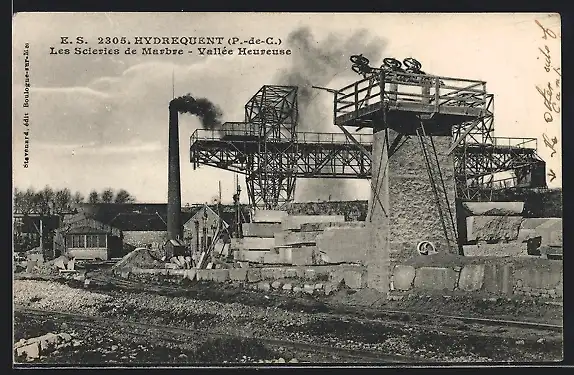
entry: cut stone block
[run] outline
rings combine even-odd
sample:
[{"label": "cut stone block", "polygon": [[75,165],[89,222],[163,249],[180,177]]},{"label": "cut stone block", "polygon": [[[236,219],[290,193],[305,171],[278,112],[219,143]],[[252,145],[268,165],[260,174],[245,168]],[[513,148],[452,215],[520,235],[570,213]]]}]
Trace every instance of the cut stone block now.
[{"label": "cut stone block", "polygon": [[264,280],[270,280],[274,279],[274,269],[270,267],[265,267],[260,269],[261,277]]},{"label": "cut stone block", "polygon": [[264,261],[264,256],[270,252],[269,250],[241,250],[236,260],[246,261],[256,263],[263,263]]},{"label": "cut stone block", "polygon": [[261,280],[261,269],[257,268],[251,268],[247,269],[247,278],[248,282],[257,282]]},{"label": "cut stone block", "polygon": [[313,265],[314,253],[316,250],[316,246],[303,246],[301,247],[297,247],[291,248],[291,264],[298,266]]},{"label": "cut stone block", "polygon": [[250,237],[273,238],[274,234],[281,231],[281,224],[275,223],[243,223],[242,225],[243,237]]},{"label": "cut stone block", "polygon": [[263,259],[263,263],[266,264],[282,264],[283,262],[283,260],[280,254],[276,254],[272,252],[268,252],[264,254]]},{"label": "cut stone block", "polygon": [[519,283],[519,280],[523,286],[535,289],[554,289],[562,283],[562,275],[561,266],[544,268],[538,268],[534,267],[524,267],[519,269],[515,269],[513,275],[515,283]]},{"label": "cut stone block", "polygon": [[270,284],[271,283],[262,281],[263,282],[258,283],[258,289],[264,291],[269,291],[271,288]]},{"label": "cut stone block", "polygon": [[39,358],[40,354],[40,344],[39,342],[35,342],[18,348],[17,347],[16,352],[17,356],[21,356],[24,355],[28,358],[30,359],[34,359]]},{"label": "cut stone block", "polygon": [[518,238],[518,234],[522,221],[522,217],[512,216],[471,216],[466,218],[467,224],[467,241],[484,241],[493,242],[506,241],[504,242],[515,240]]},{"label": "cut stone block", "polygon": [[192,281],[196,278],[197,269],[186,269],[185,272],[184,277]]},{"label": "cut stone block", "polygon": [[224,282],[228,280],[229,280],[229,270],[227,269],[214,269],[209,271],[211,271],[211,280],[217,282]]},{"label": "cut stone block", "polygon": [[301,224],[300,228],[301,232],[306,232],[323,231],[328,228],[335,227],[348,227],[350,228],[365,227],[366,223],[363,221],[356,221],[352,222],[327,222],[311,223],[307,223]]},{"label": "cut stone block", "polygon": [[185,275],[187,270],[183,269],[173,269],[175,270],[170,270],[168,271],[168,275],[174,276],[178,276],[185,277]]},{"label": "cut stone block", "polygon": [[513,270],[512,266],[507,264],[501,265],[486,264],[485,268],[483,289],[488,292],[494,294],[512,294],[513,290]]},{"label": "cut stone block", "polygon": [[286,246],[304,244],[316,244],[317,235],[321,232],[302,232],[286,231],[282,231],[275,234],[275,246]]},{"label": "cut stone block", "polygon": [[320,252],[326,255],[325,260],[329,263],[364,263],[366,260],[367,249],[369,245],[370,236],[368,228],[362,227],[329,227],[317,237],[317,247]]},{"label": "cut stone block", "polygon": [[480,244],[476,245],[463,245],[463,252],[465,256],[473,257],[474,256],[486,256],[505,257],[528,256],[528,243],[512,242],[510,243]]},{"label": "cut stone block", "polygon": [[344,215],[295,215],[291,216],[287,216],[282,222],[282,230],[301,230],[301,225],[310,223],[333,222],[344,222],[345,220]]},{"label": "cut stone block", "polygon": [[313,294],[314,290],[314,284],[304,284],[304,285],[303,289],[305,293],[309,294]]},{"label": "cut stone block", "polygon": [[50,350],[54,349],[58,344],[61,340],[61,338],[57,335],[53,333],[48,333],[39,337],[40,341],[40,348],[41,352],[47,353]]},{"label": "cut stone block", "polygon": [[393,270],[393,284],[395,289],[402,290],[408,290],[412,287],[416,272],[415,268],[411,266],[396,265]]},{"label": "cut stone block", "polygon": [[246,281],[247,279],[247,273],[248,269],[246,268],[234,268],[229,270],[229,276],[232,281]]},{"label": "cut stone block", "polygon": [[284,218],[288,216],[286,211],[270,210],[256,210],[253,216],[252,223],[281,223]]},{"label": "cut stone block", "polygon": [[272,249],[275,245],[275,240],[276,239],[272,238],[245,237],[240,239],[232,238],[231,241],[231,250],[268,250]]},{"label": "cut stone block", "polygon": [[524,202],[462,202],[463,206],[470,214],[474,216],[481,215],[496,216],[500,215],[507,216],[517,216],[521,215],[524,209]]},{"label": "cut stone block", "polygon": [[286,269],[283,267],[268,267],[268,271],[269,269],[271,273],[271,277],[275,280],[282,279],[286,277]]},{"label": "cut stone block", "polygon": [[211,275],[210,271],[212,270],[202,269],[197,269],[196,272],[196,277],[198,281],[210,281],[211,279]]},{"label": "cut stone block", "polygon": [[466,291],[476,291],[481,289],[483,285],[484,281],[485,273],[485,265],[467,265],[462,268],[460,274],[458,284],[459,289]]},{"label": "cut stone block", "polygon": [[343,278],[345,285],[351,289],[359,289],[367,287],[367,274],[366,269],[362,268],[356,269],[345,269],[343,272]]},{"label": "cut stone block", "polygon": [[417,269],[414,284],[415,288],[440,291],[447,290],[452,291],[455,287],[458,279],[458,275],[452,268],[430,267],[422,267]]},{"label": "cut stone block", "polygon": [[518,241],[526,241],[537,237],[541,237],[541,244],[551,246],[551,243],[556,243],[557,246],[562,246],[562,241],[561,236],[563,225],[562,218],[525,218],[523,221],[519,230]]},{"label": "cut stone block", "polygon": [[277,247],[279,248],[275,248],[279,251],[279,258],[283,264],[292,264],[292,247]]},{"label": "cut stone block", "polygon": [[285,269],[285,277],[288,278],[303,278],[304,276],[304,270],[299,268],[289,268]]}]

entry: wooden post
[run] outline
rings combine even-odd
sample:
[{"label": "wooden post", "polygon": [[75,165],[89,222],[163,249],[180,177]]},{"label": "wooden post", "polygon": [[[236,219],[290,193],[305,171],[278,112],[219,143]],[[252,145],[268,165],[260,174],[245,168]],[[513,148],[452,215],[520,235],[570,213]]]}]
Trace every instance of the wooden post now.
[{"label": "wooden post", "polygon": [[43,237],[43,220],[42,216],[40,216],[39,221],[40,229],[39,227],[40,241],[40,250],[42,253],[43,256],[44,254]]}]

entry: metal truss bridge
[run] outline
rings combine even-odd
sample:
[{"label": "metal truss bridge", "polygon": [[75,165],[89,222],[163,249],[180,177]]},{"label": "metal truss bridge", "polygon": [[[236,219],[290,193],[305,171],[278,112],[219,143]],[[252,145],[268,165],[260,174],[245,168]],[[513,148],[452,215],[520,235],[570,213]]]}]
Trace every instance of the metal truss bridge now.
[{"label": "metal truss bridge", "polygon": [[[421,118],[424,125],[424,136],[453,135],[451,152],[454,158],[457,197],[466,200],[487,200],[494,189],[522,186],[527,187],[545,187],[545,164],[536,153],[536,139],[493,138],[493,95],[486,92],[485,82],[405,73],[386,74],[377,72],[335,92],[334,109],[334,122],[344,133],[327,133],[297,132],[298,111],[297,104],[297,86],[264,86],[245,104],[245,118],[243,122],[227,122],[218,130],[197,129],[192,135],[190,141],[190,160],[194,168],[204,165],[245,174],[250,203],[254,208],[271,209],[280,207],[293,200],[296,178],[338,178],[371,179],[372,135],[347,132],[344,127],[373,127],[382,120],[389,128],[399,131],[399,135],[389,150],[389,156],[400,147],[400,138],[420,135]],[[496,178],[496,173],[510,171],[513,177]]]}]

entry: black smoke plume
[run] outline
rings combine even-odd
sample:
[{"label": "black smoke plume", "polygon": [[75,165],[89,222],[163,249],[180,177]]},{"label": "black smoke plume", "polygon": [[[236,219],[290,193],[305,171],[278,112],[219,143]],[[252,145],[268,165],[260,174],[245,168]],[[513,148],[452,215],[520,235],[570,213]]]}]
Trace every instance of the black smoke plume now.
[{"label": "black smoke plume", "polygon": [[223,114],[219,107],[206,98],[200,98],[196,99],[189,93],[174,99],[170,103],[170,108],[177,110],[180,113],[188,113],[197,116],[200,120],[204,129],[212,130],[217,129],[221,126],[221,118]]},{"label": "black smoke plume", "polygon": [[350,55],[362,54],[372,62],[377,64],[381,58],[386,42],[380,38],[370,36],[368,31],[364,30],[356,31],[345,37],[340,35],[330,34],[323,40],[317,41],[308,27],[304,27],[291,32],[288,36],[286,43],[294,51],[289,68],[279,72],[274,81],[276,84],[298,86],[298,101],[300,113],[300,130],[313,131],[332,131],[332,112],[327,112],[324,117],[315,100],[318,94],[326,95],[311,87],[314,85],[326,87],[336,77],[360,78],[351,69]]},{"label": "black smoke plume", "polygon": [[[350,56],[356,54],[362,54],[370,60],[372,66],[378,66],[381,62],[386,43],[383,39],[371,36],[368,31],[362,30],[351,32],[346,36],[331,34],[321,40],[316,40],[309,28],[305,27],[295,30],[289,34],[286,43],[293,51],[291,62],[288,68],[278,73],[274,80],[275,84],[298,86],[298,104],[299,112],[298,131],[327,132],[341,132],[333,123],[332,102],[329,107],[325,107],[325,100],[332,94],[312,88],[312,86],[330,87],[335,89],[340,88],[329,86],[335,78],[347,78],[347,84],[362,78],[351,70]],[[356,187],[352,181],[309,179],[298,183],[298,191],[296,199],[300,201],[333,200],[343,200],[354,199]]]}]

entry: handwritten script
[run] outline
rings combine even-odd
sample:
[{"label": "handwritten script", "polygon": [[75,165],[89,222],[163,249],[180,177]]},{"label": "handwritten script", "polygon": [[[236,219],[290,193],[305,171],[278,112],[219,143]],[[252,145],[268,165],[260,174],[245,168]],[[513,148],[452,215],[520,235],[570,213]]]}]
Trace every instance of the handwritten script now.
[{"label": "handwritten script", "polygon": [[[545,123],[553,123],[556,116],[561,110],[561,72],[560,61],[555,61],[551,49],[546,42],[543,46],[538,48],[540,55],[537,59],[543,59],[544,63],[543,68],[547,76],[547,82],[542,85],[535,85],[537,91],[542,98],[545,109],[543,116]],[[542,24],[539,20],[535,20],[535,22],[542,32],[541,39],[545,41],[555,40],[560,37],[556,32]],[[556,147],[558,143],[558,138],[554,135],[542,134],[545,146],[551,150],[551,159],[557,152]],[[551,183],[557,177],[554,171],[550,169],[548,174]]]}]

